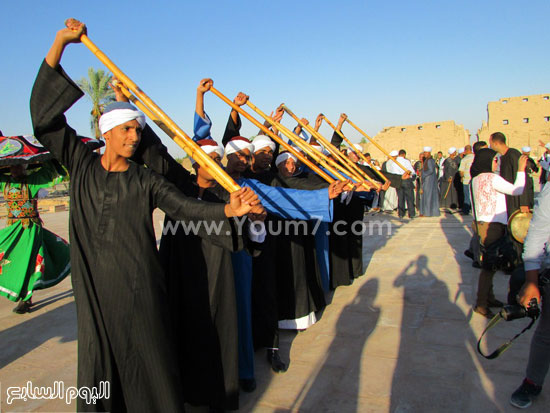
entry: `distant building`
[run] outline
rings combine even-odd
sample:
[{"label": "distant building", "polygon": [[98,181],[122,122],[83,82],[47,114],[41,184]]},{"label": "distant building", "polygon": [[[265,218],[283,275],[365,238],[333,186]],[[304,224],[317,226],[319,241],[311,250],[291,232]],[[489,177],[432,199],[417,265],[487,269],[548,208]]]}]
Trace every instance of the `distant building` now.
[{"label": "distant building", "polygon": [[[467,129],[451,120],[446,121],[432,122],[410,125],[386,127],[372,139],[388,152],[395,150],[405,149],[408,158],[413,159],[418,159],[418,156],[425,146],[431,146],[434,154],[441,150],[447,157],[447,149],[453,146],[457,148],[463,147],[470,143],[470,135]],[[384,160],[387,158],[373,143],[368,143],[363,145],[368,153],[370,153],[373,159]]]},{"label": "distant building", "polygon": [[543,153],[543,149],[539,145],[539,139],[546,143],[550,142],[550,94],[536,95],[502,98],[497,101],[489,102],[487,106],[487,122],[483,122],[481,127],[478,131],[479,140],[488,141],[490,135],[495,132],[501,132],[505,134],[509,146],[520,149],[524,146],[530,146],[532,150],[531,155],[536,158]]}]

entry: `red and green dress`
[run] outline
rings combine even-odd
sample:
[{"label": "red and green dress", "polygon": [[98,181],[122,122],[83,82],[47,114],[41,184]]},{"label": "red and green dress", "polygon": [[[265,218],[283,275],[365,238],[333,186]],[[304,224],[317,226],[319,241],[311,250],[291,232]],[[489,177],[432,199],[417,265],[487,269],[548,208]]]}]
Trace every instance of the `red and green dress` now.
[{"label": "red and green dress", "polygon": [[37,194],[40,189],[51,185],[53,180],[58,174],[54,166],[48,162],[37,171],[33,172],[21,179],[15,179],[7,175],[0,175],[0,189],[3,193],[8,209],[7,226],[0,230],[0,295],[4,296],[13,301],[28,300],[32,297],[34,290],[47,288],[55,285],[64,279],[70,272],[69,246],[67,242],[55,234],[43,228],[37,207]]}]

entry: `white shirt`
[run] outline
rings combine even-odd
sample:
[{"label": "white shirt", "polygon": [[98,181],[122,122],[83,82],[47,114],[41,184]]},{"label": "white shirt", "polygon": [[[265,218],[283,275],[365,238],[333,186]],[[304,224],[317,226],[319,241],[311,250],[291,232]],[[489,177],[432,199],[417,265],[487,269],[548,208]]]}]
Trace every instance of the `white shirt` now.
[{"label": "white shirt", "polygon": [[[406,172],[392,160],[391,159],[386,163],[386,168],[389,173],[391,173],[399,175],[402,175]],[[399,157],[395,158],[397,162],[403,166],[413,174],[411,175],[415,175],[415,172],[410,161],[404,157],[398,156]]]},{"label": "white shirt", "polygon": [[505,194],[516,196],[522,194],[525,186],[525,172],[517,172],[516,179],[513,185],[500,176],[494,173],[483,173],[472,179],[472,188],[474,199],[476,218],[477,222],[497,222],[506,225],[508,220]]},{"label": "white shirt", "polygon": [[470,170],[472,164],[474,160],[474,155],[472,154],[468,154],[461,160],[459,168],[459,172],[463,172],[462,183],[465,185],[469,185],[471,179]]}]

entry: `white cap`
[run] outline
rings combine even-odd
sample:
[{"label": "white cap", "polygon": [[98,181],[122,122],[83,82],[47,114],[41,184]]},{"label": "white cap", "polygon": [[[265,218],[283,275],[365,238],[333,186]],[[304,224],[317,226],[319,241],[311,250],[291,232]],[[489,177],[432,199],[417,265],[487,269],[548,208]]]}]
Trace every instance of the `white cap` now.
[{"label": "white cap", "polygon": [[458,149],[458,154],[461,154],[465,152],[465,150],[463,147]]},{"label": "white cap", "polygon": [[394,151],[391,151],[389,155],[392,157],[397,157],[399,153],[397,150],[392,150]]},{"label": "white cap", "polygon": [[523,147],[522,148],[522,152],[527,153],[531,152],[531,148],[529,146],[525,146]]},{"label": "white cap", "polygon": [[264,135],[257,135],[252,142],[254,149],[253,148],[254,153],[266,147],[270,147],[272,151],[275,151],[275,143],[268,137]]},{"label": "white cap", "polygon": [[423,148],[424,153],[425,152],[430,152],[432,151],[432,147],[426,146]]},{"label": "white cap", "polygon": [[545,148],[550,150],[550,143],[547,143],[545,146]]},{"label": "white cap", "polygon": [[325,156],[330,154],[330,152],[325,148],[318,144],[312,144],[311,147],[317,151],[323,153]]},{"label": "white cap", "polygon": [[454,147],[450,147],[448,150],[448,154],[452,154],[456,152],[458,150]]},{"label": "white cap", "polygon": [[360,152],[363,153],[363,147],[359,144],[353,144],[353,146],[355,150]]},{"label": "white cap", "polygon": [[251,142],[246,138],[239,136],[233,138],[227,143],[225,147],[225,151],[226,155],[229,155],[240,151],[245,149],[249,149],[253,153],[254,148]]},{"label": "white cap", "polygon": [[[215,141],[211,139],[204,139],[202,140],[197,141],[197,143],[206,154],[210,154],[210,153],[214,152],[218,153],[222,158],[224,154],[224,150],[222,146],[220,145]],[[195,159],[191,158],[191,162],[192,164],[197,163]]]},{"label": "white cap", "polygon": [[285,161],[290,158],[297,162],[297,158],[292,154],[289,152],[284,152],[280,154],[279,154],[276,159],[275,162],[276,166],[283,162],[287,162]]}]

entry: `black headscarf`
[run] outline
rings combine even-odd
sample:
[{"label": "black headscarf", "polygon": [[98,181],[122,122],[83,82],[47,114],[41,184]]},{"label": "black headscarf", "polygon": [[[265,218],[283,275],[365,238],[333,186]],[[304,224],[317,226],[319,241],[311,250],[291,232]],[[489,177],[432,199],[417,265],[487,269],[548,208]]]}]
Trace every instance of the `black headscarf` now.
[{"label": "black headscarf", "polygon": [[492,149],[488,148],[482,148],[475,153],[475,157],[470,170],[470,174],[472,179],[478,175],[482,173],[493,172],[492,167],[493,159],[497,153],[497,152]]}]

